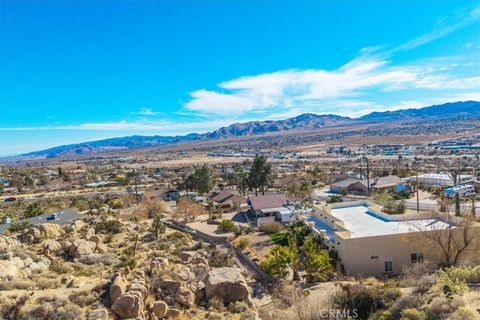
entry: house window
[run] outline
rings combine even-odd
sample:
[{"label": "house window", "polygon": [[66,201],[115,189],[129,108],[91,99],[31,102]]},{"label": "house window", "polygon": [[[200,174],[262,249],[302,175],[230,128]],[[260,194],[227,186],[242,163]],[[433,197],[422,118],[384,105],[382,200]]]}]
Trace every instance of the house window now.
[{"label": "house window", "polygon": [[411,255],[411,262],[413,263],[422,262],[423,260],[423,253],[414,253],[412,254]]},{"label": "house window", "polygon": [[391,261],[385,261],[384,265],[385,267],[385,272],[392,272],[393,270],[393,262]]}]

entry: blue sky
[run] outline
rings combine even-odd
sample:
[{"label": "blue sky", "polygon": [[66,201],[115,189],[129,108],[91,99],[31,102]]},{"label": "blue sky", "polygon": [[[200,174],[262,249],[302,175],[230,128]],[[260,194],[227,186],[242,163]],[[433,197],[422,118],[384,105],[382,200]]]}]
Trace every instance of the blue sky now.
[{"label": "blue sky", "polygon": [[133,134],[154,135],[171,135],[208,131],[239,121],[286,118],[306,112],[331,113],[355,117],[374,111],[390,110],[463,100],[480,100],[480,7],[477,1],[382,1],[254,2],[92,1],[4,1],[0,1],[0,156],[21,153],[59,145]]}]

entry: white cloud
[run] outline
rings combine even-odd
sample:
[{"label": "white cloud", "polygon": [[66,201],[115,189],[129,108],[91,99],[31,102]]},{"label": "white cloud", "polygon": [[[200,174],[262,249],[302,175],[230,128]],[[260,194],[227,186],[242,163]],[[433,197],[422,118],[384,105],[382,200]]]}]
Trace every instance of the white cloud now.
[{"label": "white cloud", "polygon": [[153,109],[143,107],[137,112],[133,112],[133,114],[141,115],[146,116],[151,116],[158,115],[161,113],[151,110]]},{"label": "white cloud", "polygon": [[210,91],[203,89],[191,93],[191,100],[185,105],[187,109],[206,113],[217,114],[236,115],[254,111],[277,110],[313,107],[328,103],[333,103],[339,100],[368,95],[371,91],[378,90],[386,92],[391,91],[418,89],[436,90],[441,89],[478,89],[480,77],[464,77],[452,75],[449,71],[453,66],[446,68],[441,65],[421,65],[389,66],[387,61],[364,58],[357,58],[336,70],[286,70],[270,73],[238,78],[220,83],[218,91]]}]

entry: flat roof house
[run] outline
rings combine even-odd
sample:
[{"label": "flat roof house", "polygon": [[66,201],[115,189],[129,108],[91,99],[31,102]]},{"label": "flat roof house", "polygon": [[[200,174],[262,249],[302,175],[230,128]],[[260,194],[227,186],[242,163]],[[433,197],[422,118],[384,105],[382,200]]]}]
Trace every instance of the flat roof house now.
[{"label": "flat roof house", "polygon": [[[368,183],[367,179],[347,179],[330,185],[330,191],[334,193],[341,193],[345,191],[349,194],[364,195],[368,195]],[[386,176],[382,177],[373,177],[369,179],[370,185],[370,189],[371,193],[391,191],[395,191],[398,189],[396,187],[400,185],[404,185],[404,181],[397,176]]]},{"label": "flat roof house", "polygon": [[[315,213],[308,219],[309,223],[329,247],[337,251],[342,271],[348,275],[382,276],[399,274],[403,267],[422,260],[440,261],[441,256],[440,249],[423,237],[430,232],[447,236],[447,232],[459,238],[463,229],[460,222],[462,218],[448,217],[439,213],[430,217],[424,214],[406,215],[389,215],[381,212],[379,207],[367,201],[357,201],[357,202],[333,204],[324,208],[316,207]],[[469,232],[480,238],[480,223],[473,223]],[[478,255],[472,255],[466,252],[470,258],[475,257],[479,259]]]}]

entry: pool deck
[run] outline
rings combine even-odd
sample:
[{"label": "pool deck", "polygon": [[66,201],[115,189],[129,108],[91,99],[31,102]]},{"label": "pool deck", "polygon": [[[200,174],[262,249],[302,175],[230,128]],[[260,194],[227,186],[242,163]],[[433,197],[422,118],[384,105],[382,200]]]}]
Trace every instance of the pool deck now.
[{"label": "pool deck", "polygon": [[421,230],[442,230],[448,227],[449,225],[441,220],[435,219],[406,220],[400,221],[384,221],[372,215],[367,214],[368,208],[367,206],[350,206],[352,207],[332,208],[331,213],[333,216],[343,221],[345,229],[350,230],[352,238],[356,238],[373,236],[377,236],[415,232]]}]

